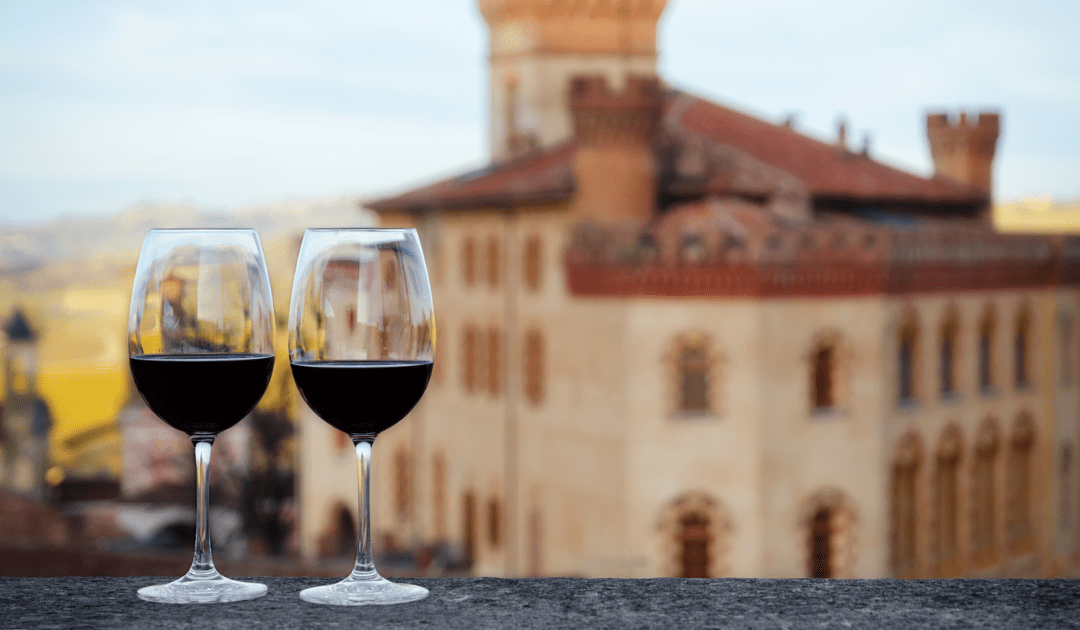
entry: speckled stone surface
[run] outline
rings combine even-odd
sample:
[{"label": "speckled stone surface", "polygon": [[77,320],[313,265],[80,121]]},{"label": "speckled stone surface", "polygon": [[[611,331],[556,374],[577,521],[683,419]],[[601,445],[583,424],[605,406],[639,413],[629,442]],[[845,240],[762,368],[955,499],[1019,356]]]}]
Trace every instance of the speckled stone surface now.
[{"label": "speckled stone surface", "polygon": [[818,628],[1080,628],[1080,580],[1033,580],[867,581],[718,579],[714,580],[662,579],[638,580],[590,579],[410,579],[401,581],[423,585],[432,591],[427,600],[397,606],[333,607],[304,603],[296,594],[305,587],[334,582],[323,578],[254,578],[268,585],[270,594],[255,600],[228,604],[168,605],[146,603],[136,598],[136,588],[162,581],[158,578],[0,578],[0,628],[416,628]]}]

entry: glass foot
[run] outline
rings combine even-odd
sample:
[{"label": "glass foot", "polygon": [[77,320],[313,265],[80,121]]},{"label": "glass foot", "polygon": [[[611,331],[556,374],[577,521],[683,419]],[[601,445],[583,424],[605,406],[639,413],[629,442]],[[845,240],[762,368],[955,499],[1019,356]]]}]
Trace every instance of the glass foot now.
[{"label": "glass foot", "polygon": [[369,579],[355,579],[351,577],[335,584],[305,589],[300,594],[300,598],[307,602],[319,604],[351,606],[362,605],[382,605],[403,603],[421,600],[429,595],[429,590],[415,585],[393,583],[377,575]]},{"label": "glass foot", "polygon": [[141,588],[137,593],[141,599],[152,602],[184,604],[193,603],[217,603],[239,601],[257,598],[267,593],[267,586],[263,584],[240,582],[226,578],[215,572],[211,577],[193,577],[189,574],[171,583]]}]

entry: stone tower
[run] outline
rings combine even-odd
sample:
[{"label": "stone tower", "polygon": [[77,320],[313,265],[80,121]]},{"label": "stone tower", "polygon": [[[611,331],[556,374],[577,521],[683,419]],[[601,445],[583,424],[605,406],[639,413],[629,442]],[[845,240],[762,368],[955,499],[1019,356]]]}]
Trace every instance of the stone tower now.
[{"label": "stone tower", "polygon": [[489,27],[490,73],[490,144],[493,161],[502,161],[541,147],[547,148],[571,137],[574,120],[568,107],[571,78],[577,75],[603,75],[615,90],[620,90],[628,76],[655,76],[657,63],[657,26],[667,0],[479,0],[480,9]]},{"label": "stone tower", "polygon": [[48,440],[52,422],[48,407],[37,391],[37,334],[21,310],[16,309],[3,328],[7,340],[3,354],[4,383],[5,391],[2,426],[3,442],[3,471],[2,486],[26,494],[43,496],[44,477],[50,461]]},{"label": "stone tower", "polygon": [[577,144],[574,167],[577,190],[575,205],[581,215],[602,223],[626,223],[642,225],[652,217],[656,202],[656,171],[653,142],[662,107],[662,96],[659,81],[654,77],[627,76],[618,92],[611,88],[603,76],[578,76],[571,83],[570,105]]},{"label": "stone tower", "polygon": [[945,113],[927,114],[927,132],[936,176],[944,176],[976,187],[986,192],[989,197],[992,193],[992,168],[1000,126],[1000,114],[992,112],[980,112],[970,118],[966,112],[960,112],[959,117],[952,119]]}]

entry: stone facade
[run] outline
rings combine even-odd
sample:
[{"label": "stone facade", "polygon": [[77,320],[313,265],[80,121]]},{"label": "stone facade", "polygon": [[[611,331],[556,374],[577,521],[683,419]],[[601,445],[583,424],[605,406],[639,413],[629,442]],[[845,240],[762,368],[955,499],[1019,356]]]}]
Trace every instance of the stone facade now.
[{"label": "stone facade", "polygon": [[[384,226],[414,226],[421,234],[432,282],[439,331],[434,378],[418,409],[376,441],[373,463],[373,527],[377,540],[408,550],[448,545],[480,575],[855,577],[963,575],[1063,575],[1075,571],[1078,539],[1077,370],[1080,248],[1075,241],[995,234],[988,221],[990,170],[939,168],[941,177],[926,180],[677,91],[664,90],[648,72],[604,79],[584,57],[538,44],[515,51],[519,63],[557,64],[569,70],[552,84],[537,84],[561,122],[540,125],[551,137],[516,152],[492,110],[493,164],[485,169],[372,203]],[[333,534],[341,505],[354,510],[354,456],[348,444],[310,414],[302,421],[302,548],[311,555]],[[492,81],[497,84],[509,57],[497,44],[507,23],[544,41],[546,30],[563,7],[591,4],[522,0],[481,3],[492,30]],[[944,131],[930,118],[930,138],[937,159]],[[641,14],[654,22],[664,4],[643,2]]]}]

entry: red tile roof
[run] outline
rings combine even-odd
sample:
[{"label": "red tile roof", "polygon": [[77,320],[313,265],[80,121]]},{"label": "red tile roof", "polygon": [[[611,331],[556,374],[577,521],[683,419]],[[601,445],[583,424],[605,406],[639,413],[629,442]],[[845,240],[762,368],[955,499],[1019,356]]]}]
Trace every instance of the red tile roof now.
[{"label": "red tile roof", "polygon": [[[941,178],[923,178],[877,162],[867,156],[840,149],[782,126],[776,125],[681,92],[671,92],[666,97],[666,126],[674,126],[733,148],[801,180],[815,199],[980,204],[987,201],[986,193],[967,185]],[[498,164],[396,195],[369,202],[366,206],[379,211],[423,212],[438,209],[494,208],[534,203],[551,203],[569,199],[573,193],[573,140],[556,147],[515,160]]]},{"label": "red tile roof", "polygon": [[737,149],[764,163],[789,173],[802,181],[816,198],[827,198],[924,201],[933,202],[978,202],[986,200],[986,194],[976,188],[944,178],[923,178],[875,161],[867,156],[838,148],[806,136],[786,127],[773,124],[684,93],[676,93],[668,102],[668,115],[681,127]]},{"label": "red tile roof", "polygon": [[435,209],[502,207],[513,205],[562,201],[569,198],[574,188],[572,167],[574,148],[572,141],[555,148],[458,176],[400,194],[367,203],[367,207],[377,210],[419,212]]}]

